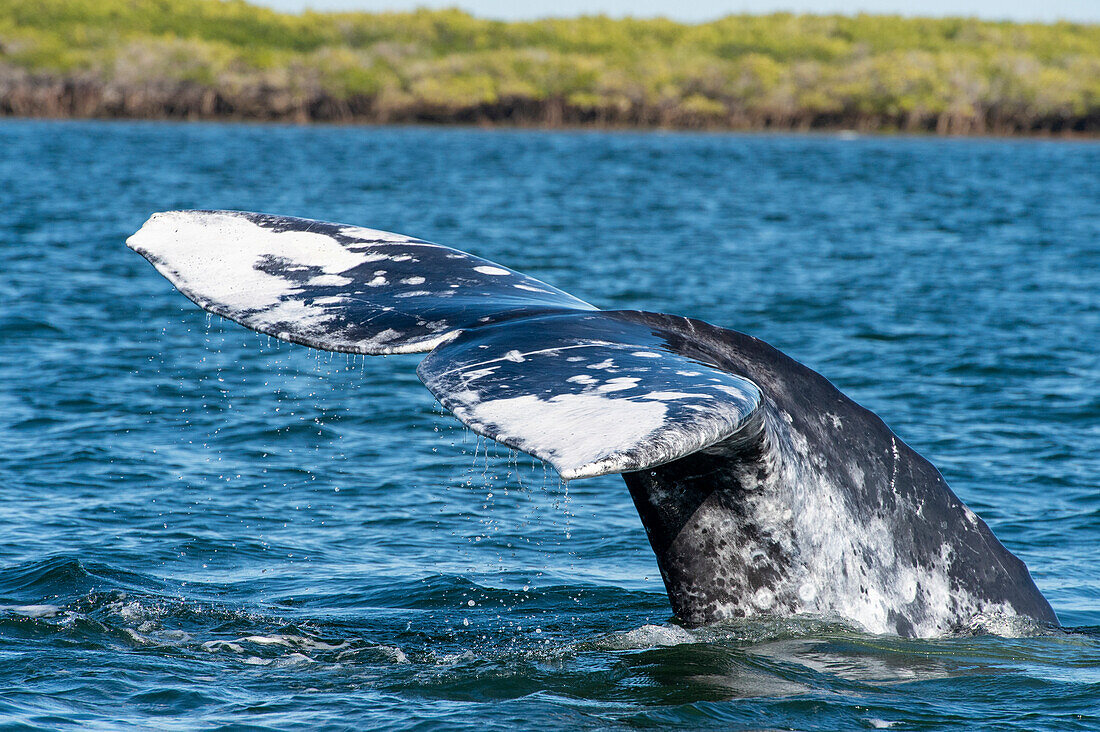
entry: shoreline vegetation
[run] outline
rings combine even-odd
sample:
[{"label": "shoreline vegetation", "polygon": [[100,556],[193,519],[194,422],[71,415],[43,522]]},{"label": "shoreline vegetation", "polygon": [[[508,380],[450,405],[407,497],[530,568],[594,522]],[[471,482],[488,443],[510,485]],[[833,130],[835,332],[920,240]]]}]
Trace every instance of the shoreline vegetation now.
[{"label": "shoreline vegetation", "polygon": [[1002,135],[1100,135],[1100,24],[1023,24],[959,18],[932,19],[889,16],[739,15],[692,26],[663,19],[612,19],[600,16],[520,22],[487,21],[457,10],[398,13],[281,13],[237,0],[0,0],[0,115],[25,117],[229,120],[358,123],[446,123],[554,127],[619,127],[724,130],[831,130]]}]

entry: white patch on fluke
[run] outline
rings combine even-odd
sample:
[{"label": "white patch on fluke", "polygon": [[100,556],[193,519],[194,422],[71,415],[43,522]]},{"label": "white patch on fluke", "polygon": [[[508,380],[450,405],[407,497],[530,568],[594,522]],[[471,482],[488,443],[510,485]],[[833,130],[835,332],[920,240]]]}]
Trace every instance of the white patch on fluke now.
[{"label": "white patch on fluke", "polygon": [[600,392],[611,392],[632,389],[638,385],[640,379],[636,377],[620,377],[613,378],[597,387]]},{"label": "white patch on fluke", "polygon": [[560,394],[545,400],[532,395],[482,402],[472,401],[469,405],[452,409],[458,416],[470,419],[481,425],[493,425],[496,439],[509,444],[529,443],[533,424],[538,426],[538,450],[567,479],[571,477],[568,466],[585,466],[599,463],[610,469],[622,462],[618,455],[645,443],[647,437],[663,425],[666,406],[658,402],[636,402],[620,399],[608,399],[598,394],[584,393],[580,394]]},{"label": "white patch on fluke", "polygon": [[[759,390],[749,381],[730,374],[721,374],[734,399],[715,389],[710,380],[669,378],[675,369],[687,366],[687,359],[670,353],[659,365],[629,356],[635,345],[586,338],[580,342],[554,332],[554,323],[548,323],[544,332],[533,338],[521,320],[493,330],[484,340],[434,351],[417,371],[430,391],[467,426],[486,436],[548,462],[567,480],[659,465],[715,444],[737,431],[759,403]],[[553,369],[577,359],[576,371],[552,376]],[[528,338],[523,352],[509,347],[514,339]],[[485,367],[510,362],[523,366],[510,366],[485,374]],[[563,355],[570,349],[583,349],[589,358]]]},{"label": "white patch on fluke", "polygon": [[640,396],[639,398],[643,399],[663,401],[667,401],[685,399],[713,399],[713,395],[670,391],[653,391]]},{"label": "white patch on fluke", "polygon": [[[132,248],[155,259],[155,264],[168,270],[172,279],[193,292],[201,290],[201,297],[231,310],[260,310],[277,305],[281,299],[295,293],[298,287],[290,280],[261,271],[256,267],[265,259],[270,258],[320,268],[325,275],[338,275],[363,263],[363,255],[347,248],[327,235],[302,231],[272,232],[242,217],[221,213],[170,212],[154,214],[144,226],[127,241]],[[314,316],[325,317],[322,307]]]},{"label": "white patch on fluke", "polygon": [[308,281],[308,285],[313,286],[346,286],[353,283],[352,279],[341,275],[329,274],[314,277]]},{"label": "white patch on fluke", "polygon": [[355,226],[345,226],[340,229],[340,235],[350,238],[373,242],[374,241],[400,243],[421,243],[420,241],[404,235],[361,227]]}]

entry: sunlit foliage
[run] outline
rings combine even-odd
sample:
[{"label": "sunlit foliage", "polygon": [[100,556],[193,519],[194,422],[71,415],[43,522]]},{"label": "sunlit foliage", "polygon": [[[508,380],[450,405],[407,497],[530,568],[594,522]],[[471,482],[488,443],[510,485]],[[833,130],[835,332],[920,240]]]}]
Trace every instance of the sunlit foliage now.
[{"label": "sunlit foliage", "polygon": [[957,132],[1063,130],[1100,130],[1100,25],[1019,24],[959,18],[911,19],[889,16],[815,16],[784,14],[730,17],[692,26],[665,20],[610,19],[602,16],[520,22],[486,21],[457,10],[398,13],[280,13],[237,0],[0,0],[0,112],[20,114],[281,118],[386,121],[444,121],[756,128],[846,127]]}]

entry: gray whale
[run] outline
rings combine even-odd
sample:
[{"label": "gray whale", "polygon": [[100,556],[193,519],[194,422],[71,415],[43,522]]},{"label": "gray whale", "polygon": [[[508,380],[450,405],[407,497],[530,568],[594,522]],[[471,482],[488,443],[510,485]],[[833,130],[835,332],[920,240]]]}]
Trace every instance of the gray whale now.
[{"label": "gray whale", "polygon": [[652,546],[675,615],[693,626],[730,618],[811,616],[842,620],[873,633],[929,638],[969,630],[985,622],[1021,618],[1056,627],[1056,616],[1020,560],[1003,547],[983,521],[954,495],[934,466],[902,442],[878,417],[846,397],[825,378],[756,338],[685,317],[636,311],[604,311],[533,278],[460,251],[398,234],[310,220],[230,211],[181,211],[156,214],[127,241],[189,298],[211,312],[284,340],[333,351],[369,354],[428,352],[416,371],[429,390],[465,425],[488,437],[548,462],[567,480],[622,473]]}]

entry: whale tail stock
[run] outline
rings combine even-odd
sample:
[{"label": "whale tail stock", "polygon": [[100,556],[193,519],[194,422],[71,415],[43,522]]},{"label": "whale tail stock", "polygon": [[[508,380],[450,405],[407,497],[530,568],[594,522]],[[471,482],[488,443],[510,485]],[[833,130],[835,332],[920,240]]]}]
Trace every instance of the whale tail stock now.
[{"label": "whale tail stock", "polygon": [[428,352],[416,372],[434,396],[472,430],[550,463],[565,480],[622,472],[651,542],[674,610],[688,624],[763,614],[832,616],[854,621],[870,631],[926,636],[950,633],[979,615],[1021,615],[1056,625],[1057,619],[1022,564],[950,490],[934,467],[902,442],[873,414],[851,401],[820,375],[755,338],[684,317],[635,311],[604,311],[533,278],[469,254],[398,234],[296,218],[230,211],[181,211],[156,214],[127,242],[197,305],[254,330],[319,349],[366,354]]}]

